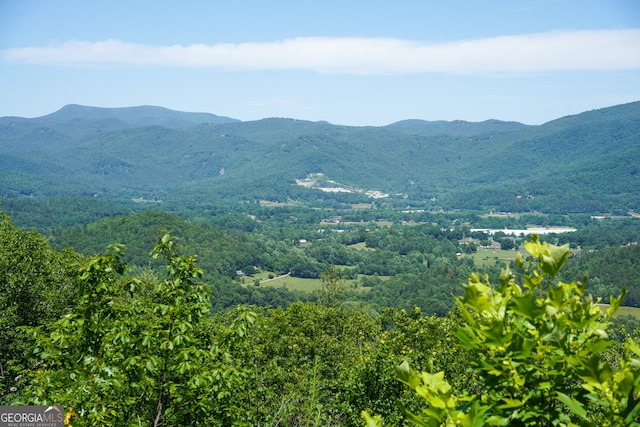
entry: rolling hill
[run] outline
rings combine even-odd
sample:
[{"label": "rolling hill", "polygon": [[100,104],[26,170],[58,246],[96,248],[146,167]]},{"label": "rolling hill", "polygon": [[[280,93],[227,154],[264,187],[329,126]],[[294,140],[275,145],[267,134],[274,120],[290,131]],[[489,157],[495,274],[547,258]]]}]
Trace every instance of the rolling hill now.
[{"label": "rolling hill", "polygon": [[[111,109],[71,105],[49,115],[33,119],[0,117],[0,198],[90,197],[111,200],[136,198],[179,203],[225,199],[248,201],[260,200],[344,203],[369,200],[364,190],[376,190],[390,196],[375,202],[431,208],[492,209],[513,211],[578,212],[615,212],[640,209],[640,101],[568,116],[537,126],[494,120],[479,123],[408,120],[381,127],[353,127],[291,119],[272,118],[246,122],[206,113],[189,113],[148,106]],[[320,174],[335,187],[331,192],[295,185],[311,174]]]},{"label": "rolling hill", "polygon": [[127,126],[134,126],[139,127],[157,125],[170,128],[183,128],[205,123],[226,123],[235,122],[239,120],[208,113],[191,113],[171,110],[166,108],[154,106],[147,106],[112,108],[93,107],[70,104],[51,114],[42,117],[37,120],[43,124],[76,123],[96,121],[106,124],[110,121],[114,123],[121,122]]}]

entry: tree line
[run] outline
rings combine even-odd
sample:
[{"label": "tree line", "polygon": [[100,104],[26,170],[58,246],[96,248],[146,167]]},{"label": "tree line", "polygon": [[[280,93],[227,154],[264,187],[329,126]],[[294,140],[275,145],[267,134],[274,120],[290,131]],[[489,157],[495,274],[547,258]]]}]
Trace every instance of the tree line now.
[{"label": "tree line", "polygon": [[[611,329],[611,318],[623,297],[610,300],[612,307],[603,319],[581,281],[562,282],[556,279],[569,258],[568,246],[554,246],[535,240],[527,243],[527,258],[520,258],[493,281],[488,274],[468,274],[468,284],[460,288],[454,308],[439,316],[424,314],[418,305],[403,309],[349,303],[340,289],[340,277],[335,270],[323,275],[324,287],[314,302],[294,302],[282,307],[235,306],[212,313],[215,291],[203,281],[205,274],[195,255],[188,255],[170,234],[161,234],[154,243],[148,258],[159,267],[133,268],[125,262],[126,248],[116,244],[100,254],[88,256],[69,250],[54,250],[40,233],[17,229],[6,215],[0,223],[0,270],[2,327],[0,331],[1,397],[2,404],[63,404],[70,425],[240,425],[339,426],[414,422],[420,425],[506,425],[636,425],[640,380],[637,368],[640,351],[624,331]],[[539,389],[545,380],[550,387]]]}]

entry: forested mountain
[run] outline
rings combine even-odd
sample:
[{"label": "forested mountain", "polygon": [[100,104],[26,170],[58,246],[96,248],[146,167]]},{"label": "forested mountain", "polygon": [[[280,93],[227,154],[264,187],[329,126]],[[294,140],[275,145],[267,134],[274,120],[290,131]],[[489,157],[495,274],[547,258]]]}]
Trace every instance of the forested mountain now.
[{"label": "forested mountain", "polygon": [[[624,212],[640,208],[640,180],[637,169],[640,162],[640,101],[561,118],[537,127],[494,120],[480,123],[404,121],[381,127],[347,127],[328,123],[275,118],[244,122],[208,114],[178,112],[156,107],[138,107],[115,109],[68,106],[53,114],[33,119],[6,117],[0,119],[0,199],[30,197],[41,199],[66,196],[120,199],[141,198],[145,200],[183,203],[195,203],[215,199],[256,200],[351,203],[368,200],[367,189],[388,197],[376,199],[378,204],[409,205],[427,208],[495,209],[511,211],[582,212]],[[295,184],[311,174],[319,174],[334,185],[352,192],[325,192]]]},{"label": "forested mountain", "polygon": [[85,106],[70,104],[55,112],[38,119],[43,123],[49,123],[53,124],[66,122],[70,122],[80,125],[84,122],[101,122],[106,125],[109,121],[113,123],[120,121],[127,126],[141,127],[157,125],[169,128],[183,128],[205,123],[227,123],[239,121],[231,118],[208,113],[197,113],[176,111],[156,106],[148,106],[113,108],[105,108]]},{"label": "forested mountain", "polygon": [[488,120],[481,122],[470,122],[461,120],[449,121],[429,121],[414,119],[410,119],[393,123],[387,126],[388,128],[410,134],[429,136],[445,134],[446,135],[464,135],[468,136],[492,132],[508,132],[522,129],[528,126],[518,122],[494,120]]},{"label": "forested mountain", "polygon": [[[472,420],[475,425],[513,425],[522,420],[564,420],[572,425],[635,425],[640,408],[640,349],[630,338],[638,334],[636,317],[614,315],[626,292],[625,306],[640,307],[640,289],[635,284],[640,259],[638,210],[640,102],[558,119],[541,126],[492,121],[482,123],[405,121],[382,127],[345,127],[327,123],[275,118],[249,122],[149,107],[116,110],[71,106],[39,119],[0,118],[0,210],[9,212],[17,222],[0,213],[0,404],[63,404],[73,425],[311,425],[344,426],[395,424],[441,425],[438,419]],[[572,226],[576,232],[531,237],[507,236],[504,229],[531,226]],[[486,208],[533,212],[510,214],[477,212]],[[622,215],[594,217],[591,212],[618,212]],[[605,316],[596,300],[611,304]],[[447,413],[432,410],[446,403]],[[499,230],[492,234],[475,227]]]}]

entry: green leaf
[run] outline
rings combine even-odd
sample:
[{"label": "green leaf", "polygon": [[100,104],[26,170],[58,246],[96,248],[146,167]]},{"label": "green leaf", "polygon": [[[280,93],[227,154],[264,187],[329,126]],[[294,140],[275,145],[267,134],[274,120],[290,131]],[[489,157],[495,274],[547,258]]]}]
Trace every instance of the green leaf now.
[{"label": "green leaf", "polygon": [[546,253],[542,253],[541,262],[541,267],[543,271],[552,277],[556,275],[563,266],[570,255],[569,248],[569,244],[558,246],[550,244],[547,244],[547,248]]},{"label": "green leaf", "polygon": [[580,402],[561,392],[557,391],[556,394],[557,398],[564,404],[574,413],[583,419],[587,419],[587,412],[581,402]]},{"label": "green leaf", "polygon": [[508,409],[517,408],[523,406],[525,403],[525,401],[516,399],[507,398],[503,398],[502,401],[506,403],[499,405],[498,404],[498,408],[503,409]]},{"label": "green leaf", "polygon": [[628,349],[632,352],[637,356],[640,357],[640,346],[637,345],[633,339],[629,339],[626,344]]},{"label": "green leaf", "polygon": [[381,427],[383,426],[382,421],[382,419],[380,415],[371,416],[368,411],[362,411],[361,415],[364,420],[365,420],[366,424],[367,427]]},{"label": "green leaf", "polygon": [[540,312],[540,308],[538,306],[535,301],[535,296],[531,293],[526,293],[520,297],[514,296],[516,297],[511,298],[515,305],[513,308],[514,313],[518,314],[527,318],[533,318]]},{"label": "green leaf", "polygon": [[488,329],[481,332],[485,337],[485,343],[488,345],[500,347],[505,345],[509,343],[512,339],[513,333],[505,333],[504,326],[501,322],[497,322]]},{"label": "green leaf", "polygon": [[411,370],[407,361],[405,359],[400,365],[396,367],[396,373],[398,376],[398,380],[406,384],[410,387],[414,389],[420,385],[420,380],[416,373]]},{"label": "green leaf", "polygon": [[610,298],[610,305],[607,311],[607,314],[609,318],[614,317],[612,316],[616,313],[620,306],[627,293],[627,290],[625,285],[622,289],[620,294],[618,298],[616,298],[612,296]]}]

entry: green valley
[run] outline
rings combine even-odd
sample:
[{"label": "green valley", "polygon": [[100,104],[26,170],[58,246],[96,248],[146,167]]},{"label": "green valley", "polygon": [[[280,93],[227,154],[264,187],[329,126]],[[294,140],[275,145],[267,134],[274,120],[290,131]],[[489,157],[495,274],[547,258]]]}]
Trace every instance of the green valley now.
[{"label": "green valley", "polygon": [[381,127],[349,127],[290,119],[269,119],[245,122],[215,115],[178,112],[156,107],[109,109],[73,105],[41,118],[0,117],[0,405],[64,405],[69,426],[167,425],[255,426],[510,425],[637,425],[640,411],[640,319],[640,216],[640,143],[640,103],[631,103],[563,118],[538,126],[493,120],[481,123],[404,121]]}]

